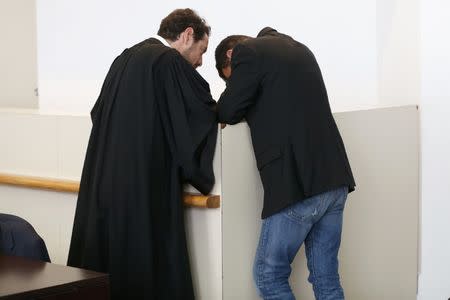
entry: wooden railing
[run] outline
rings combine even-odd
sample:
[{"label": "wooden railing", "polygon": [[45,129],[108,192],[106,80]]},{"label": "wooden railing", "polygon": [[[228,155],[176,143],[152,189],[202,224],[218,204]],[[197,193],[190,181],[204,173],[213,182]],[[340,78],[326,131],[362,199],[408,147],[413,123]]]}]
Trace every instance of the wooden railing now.
[{"label": "wooden railing", "polygon": [[[36,177],[7,174],[0,174],[0,184],[10,185],[24,187],[28,188],[43,189],[61,192],[65,192],[78,193],[79,189],[79,182],[75,181],[67,180],[52,179]],[[216,195],[210,195],[206,196],[199,194],[185,193],[183,196],[184,205],[188,207],[213,208],[217,208],[220,207],[220,196]]]}]

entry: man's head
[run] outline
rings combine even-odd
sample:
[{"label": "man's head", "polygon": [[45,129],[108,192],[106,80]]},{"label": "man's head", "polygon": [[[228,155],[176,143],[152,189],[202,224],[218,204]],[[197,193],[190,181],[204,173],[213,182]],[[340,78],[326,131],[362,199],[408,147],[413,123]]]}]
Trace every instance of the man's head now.
[{"label": "man's head", "polygon": [[220,77],[226,81],[231,75],[231,60],[233,49],[237,44],[251,38],[251,37],[243,35],[231,35],[221,41],[217,47],[215,53],[216,64],[216,68],[218,72]]},{"label": "man's head", "polygon": [[173,48],[180,52],[183,57],[196,68],[202,65],[202,56],[207,50],[210,32],[211,28],[206,24],[205,20],[198,16],[196,12],[191,9],[176,9],[161,21],[160,27],[157,34],[167,40]]}]

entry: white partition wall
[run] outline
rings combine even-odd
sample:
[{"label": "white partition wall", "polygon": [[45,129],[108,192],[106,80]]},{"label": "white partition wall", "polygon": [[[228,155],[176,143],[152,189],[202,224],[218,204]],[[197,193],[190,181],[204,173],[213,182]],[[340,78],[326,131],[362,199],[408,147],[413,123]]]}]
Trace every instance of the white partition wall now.
[{"label": "white partition wall", "polygon": [[240,123],[233,126],[228,126],[222,130],[222,190],[223,230],[222,235],[223,251],[223,299],[249,299],[258,299],[253,283],[252,270],[252,265],[259,234],[260,218],[262,207],[263,190],[256,165],[251,142],[250,132],[246,123]]},{"label": "white partition wall", "polygon": [[[221,299],[222,295],[222,238],[221,234],[222,230],[222,207],[213,209],[195,208],[189,208],[185,209],[186,232],[191,264],[191,269],[195,295],[197,300],[204,300]],[[210,194],[221,195],[221,150],[222,152],[220,129],[219,131],[214,160],[214,170],[216,182]],[[197,192],[191,185],[184,187],[184,191]]]},{"label": "white partition wall", "polygon": [[344,218],[344,229],[341,253],[341,264],[343,285],[346,289],[348,299],[356,299],[373,300],[377,299],[396,300],[407,300],[416,299],[418,267],[419,189],[419,113],[416,106],[380,109],[360,112],[335,114],[335,118],[342,134],[357,182],[357,190],[350,195]]},{"label": "white partition wall", "polygon": [[[357,190],[350,194],[344,215],[344,230],[340,256],[341,276],[347,300],[409,300],[416,299],[418,254],[419,159],[418,112],[416,106],[350,112],[334,114],[344,140],[357,185]],[[252,265],[259,234],[262,203],[262,189],[251,145],[248,127],[244,122],[235,126],[229,126],[223,130],[222,137],[223,267],[223,300],[245,300],[258,299],[252,280]],[[311,286],[307,282],[307,270],[303,247],[294,263],[291,284],[298,299],[314,299]]]}]

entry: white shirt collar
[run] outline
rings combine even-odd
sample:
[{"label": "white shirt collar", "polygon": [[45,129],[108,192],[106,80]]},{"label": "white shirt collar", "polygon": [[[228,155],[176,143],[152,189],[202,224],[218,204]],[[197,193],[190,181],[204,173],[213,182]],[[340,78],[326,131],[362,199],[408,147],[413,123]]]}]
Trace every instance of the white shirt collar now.
[{"label": "white shirt collar", "polygon": [[170,45],[165,39],[158,35],[154,36],[155,39],[157,39],[166,46],[168,47],[172,47]]}]

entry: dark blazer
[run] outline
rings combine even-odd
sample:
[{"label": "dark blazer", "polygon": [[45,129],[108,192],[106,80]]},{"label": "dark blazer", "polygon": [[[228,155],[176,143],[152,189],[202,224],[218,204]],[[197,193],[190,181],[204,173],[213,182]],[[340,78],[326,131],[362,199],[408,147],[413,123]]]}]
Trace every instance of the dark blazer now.
[{"label": "dark blazer", "polygon": [[353,191],[355,184],[342,139],[332,115],[325,86],[320,69],[313,54],[306,46],[267,26],[259,33],[257,38],[247,40],[234,48],[231,61],[232,74],[218,103],[219,122],[234,124],[245,118],[250,128],[257,165],[264,189],[264,207],[262,213],[263,219],[298,201],[345,185],[349,187],[349,191]]}]

